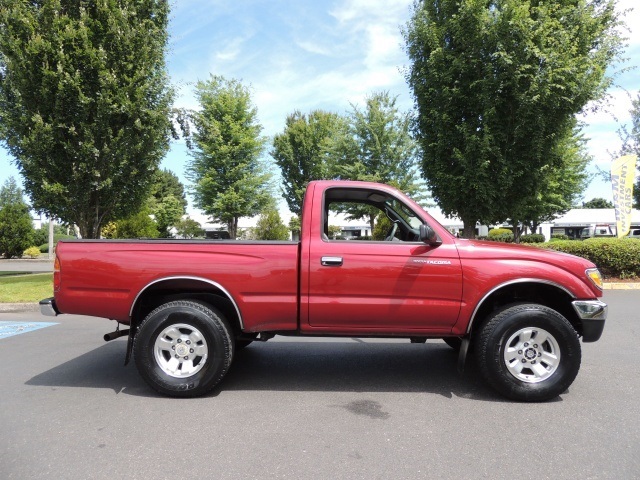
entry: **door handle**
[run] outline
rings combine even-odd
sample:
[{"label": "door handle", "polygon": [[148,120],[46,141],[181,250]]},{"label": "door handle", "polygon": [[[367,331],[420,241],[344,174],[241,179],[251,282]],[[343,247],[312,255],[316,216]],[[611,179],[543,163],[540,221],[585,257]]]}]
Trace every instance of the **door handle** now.
[{"label": "door handle", "polygon": [[324,266],[342,266],[343,262],[343,258],[341,257],[323,256],[321,259],[321,265]]}]

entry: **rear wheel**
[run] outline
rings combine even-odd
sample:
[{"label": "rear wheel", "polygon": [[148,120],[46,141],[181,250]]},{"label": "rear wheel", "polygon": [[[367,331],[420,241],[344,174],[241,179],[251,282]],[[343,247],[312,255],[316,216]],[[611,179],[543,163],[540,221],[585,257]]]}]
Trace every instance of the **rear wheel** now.
[{"label": "rear wheel", "polygon": [[520,304],[508,307],[493,314],[478,332],[475,351],[477,360],[481,374],[493,388],[508,398],[521,401],[544,401],[556,397],[567,389],[575,379],[579,370],[581,361],[581,351],[579,339],[575,330],[565,317],[554,310],[538,304]]},{"label": "rear wheel", "polygon": [[195,397],[209,392],[225,375],[233,358],[234,346],[230,328],[224,316],[216,309],[206,304],[188,300],[180,300],[166,303],[154,310],[142,321],[134,340],[134,354],[136,365],[141,375],[150,386],[162,394],[178,397]]}]

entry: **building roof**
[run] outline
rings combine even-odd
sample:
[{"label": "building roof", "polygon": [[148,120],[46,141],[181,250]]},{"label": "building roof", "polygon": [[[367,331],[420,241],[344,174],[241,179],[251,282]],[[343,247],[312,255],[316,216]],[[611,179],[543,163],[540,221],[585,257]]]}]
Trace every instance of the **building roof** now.
[{"label": "building roof", "polygon": [[[615,211],[612,207],[611,209],[573,209],[549,223],[557,227],[563,227],[584,226],[592,224],[612,224],[616,224]],[[640,210],[632,209],[632,225],[640,225]]]}]

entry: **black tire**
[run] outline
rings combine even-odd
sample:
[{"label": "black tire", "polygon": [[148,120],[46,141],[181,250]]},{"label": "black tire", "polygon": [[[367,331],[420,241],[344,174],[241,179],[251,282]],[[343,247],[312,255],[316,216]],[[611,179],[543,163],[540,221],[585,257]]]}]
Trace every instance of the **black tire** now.
[{"label": "black tire", "polygon": [[504,396],[517,401],[537,402],[549,400],[556,397],[567,390],[577,376],[581,361],[581,348],[577,333],[570,323],[557,311],[538,304],[517,304],[505,308],[494,313],[480,329],[475,344],[475,354],[481,374],[492,387]]},{"label": "black tire", "polygon": [[134,356],[136,365],[142,377],[153,389],[165,395],[176,397],[194,397],[206,394],[216,386],[227,372],[233,359],[234,345],[229,324],[219,311],[207,304],[189,300],[179,300],[166,303],[149,313],[140,325],[134,340]]}]

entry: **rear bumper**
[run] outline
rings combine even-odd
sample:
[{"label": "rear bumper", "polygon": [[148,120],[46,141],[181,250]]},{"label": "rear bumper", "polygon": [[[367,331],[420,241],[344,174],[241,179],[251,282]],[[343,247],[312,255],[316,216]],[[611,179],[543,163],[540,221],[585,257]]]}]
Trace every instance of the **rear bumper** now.
[{"label": "rear bumper", "polygon": [[60,313],[56,306],[54,298],[50,297],[42,300],[39,302],[41,314],[45,316],[52,316],[54,317],[60,314]]},{"label": "rear bumper", "polygon": [[608,305],[598,300],[578,300],[572,302],[573,307],[582,322],[582,338],[583,342],[595,342],[601,337],[604,327],[608,312]]}]

